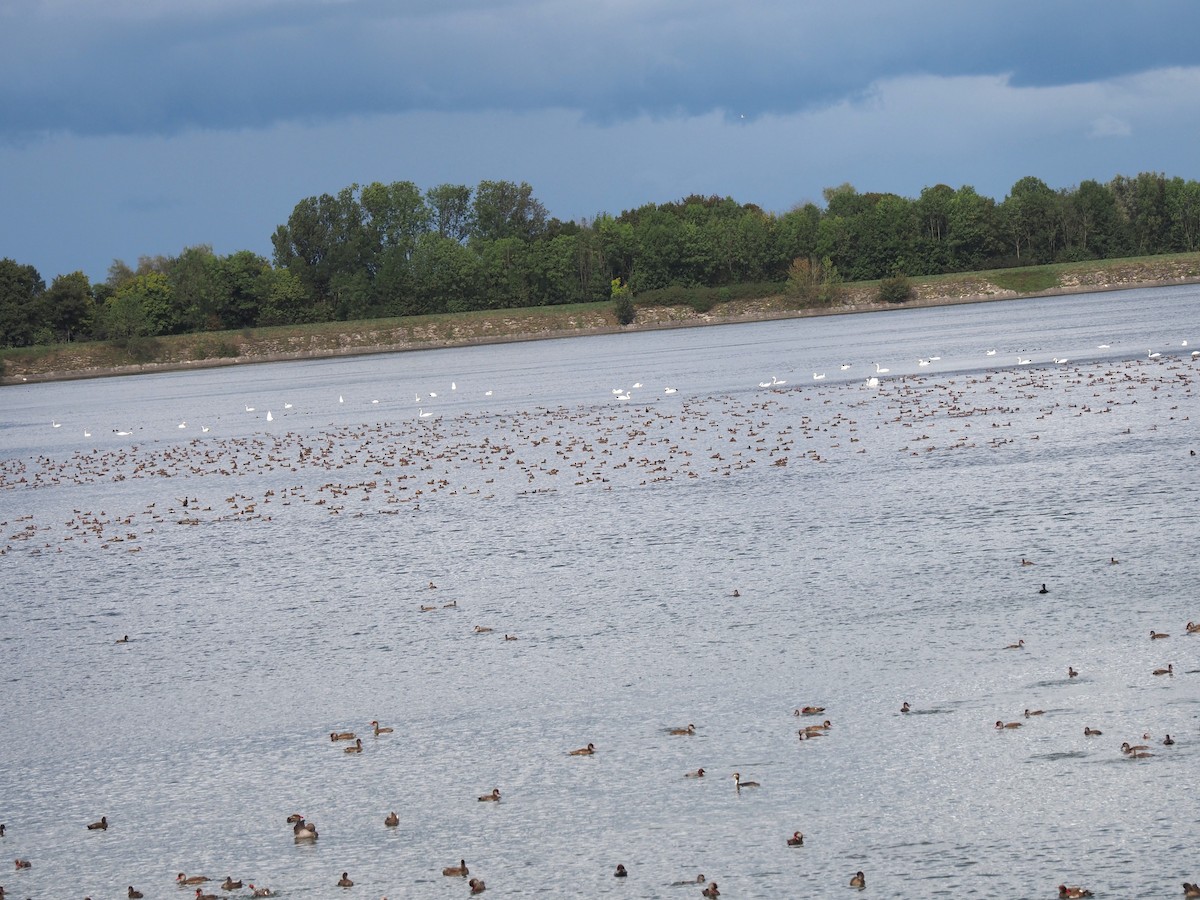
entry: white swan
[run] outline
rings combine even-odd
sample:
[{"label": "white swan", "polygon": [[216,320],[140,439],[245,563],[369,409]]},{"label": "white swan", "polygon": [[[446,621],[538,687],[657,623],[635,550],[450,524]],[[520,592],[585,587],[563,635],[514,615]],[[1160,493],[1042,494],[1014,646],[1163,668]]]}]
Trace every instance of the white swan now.
[{"label": "white swan", "polygon": [[273,421],[273,417],[272,413],[269,409],[266,415],[266,420],[269,422]]},{"label": "white swan", "polygon": [[772,379],[771,386],[781,386],[787,384],[787,380],[780,380],[773,376],[772,375]]},{"label": "white swan", "polygon": [[60,428],[62,424],[52,420],[52,427],[55,428]]},{"label": "white swan", "polygon": [[207,426],[201,426],[202,433],[208,433],[209,431],[209,427]]},{"label": "white swan", "polygon": [[378,399],[374,399],[370,402],[372,402],[372,404],[376,405],[380,402],[379,401]]},{"label": "white swan", "polygon": [[920,358],[919,357],[918,364],[920,367],[924,367],[930,365],[930,359]]},{"label": "white swan", "polygon": [[866,383],[868,387],[879,387],[879,378],[873,376],[868,379]]},{"label": "white swan", "polygon": [[1161,353],[1155,352],[1148,350],[1148,358],[1154,360],[1152,359],[1157,359],[1161,358]]},{"label": "white swan", "polygon": [[1055,357],[1052,361],[1056,364],[1066,364],[1069,360],[1066,358],[1059,358]]},{"label": "white swan", "polygon": [[761,388],[768,388],[772,386],[770,382],[761,382],[757,385]]},{"label": "white swan", "polygon": [[492,396],[493,392],[492,390],[487,390],[484,395],[489,397]]},{"label": "white swan", "polygon": [[1027,365],[1031,363],[1031,359],[1018,356],[1018,365]]},{"label": "white swan", "polygon": [[635,389],[641,388],[643,386],[641,382],[636,382],[631,386]]},{"label": "white swan", "polygon": [[997,351],[994,349],[990,349],[986,351],[986,355],[988,356],[992,356],[996,355]]},{"label": "white swan", "polygon": [[185,420],[180,422],[180,424],[176,427],[179,429],[186,429],[187,425],[186,420]]},{"label": "white swan", "polygon": [[816,381],[824,380],[826,376],[825,373],[813,373],[813,380]]},{"label": "white swan", "polygon": [[437,393],[431,391],[429,395],[431,398],[435,398],[438,396]]},{"label": "white swan", "polygon": [[938,356],[931,356],[929,359],[932,361],[940,361],[942,357]]},{"label": "white swan", "polygon": [[131,431],[117,430],[116,433],[119,436],[129,436],[133,433]]},{"label": "white swan", "polygon": [[1106,344],[1100,344],[1102,345],[1098,345],[1098,349],[1110,349],[1110,345]]},{"label": "white swan", "polygon": [[881,374],[888,373],[891,369],[880,367],[879,363],[875,362],[874,364],[875,366],[876,374]]},{"label": "white swan", "polygon": [[248,412],[254,412],[255,408],[247,404],[245,407],[245,411]]},{"label": "white swan", "polygon": [[287,409],[291,409],[294,405],[289,402],[285,402],[284,407],[285,411]]},{"label": "white swan", "polygon": [[663,390],[665,394],[675,394],[677,391],[677,389],[673,387],[667,387]]},{"label": "white swan", "polygon": [[424,409],[419,409],[419,417],[422,418],[430,417],[432,414],[432,412],[428,412],[423,410]]},{"label": "white swan", "polygon": [[1191,358],[1194,359],[1200,358],[1200,350],[1194,350],[1191,354]]},{"label": "white swan", "polygon": [[92,436],[90,431],[85,430],[82,435],[86,438],[90,438]]},{"label": "white swan", "polygon": [[342,395],[339,395],[339,396],[338,400],[339,404],[344,403],[344,400]]},{"label": "white swan", "polygon": [[846,371],[850,369],[850,364],[843,364],[839,367],[841,371]]},{"label": "white swan", "polygon": [[452,381],[451,388],[452,392],[456,390],[456,383]]}]

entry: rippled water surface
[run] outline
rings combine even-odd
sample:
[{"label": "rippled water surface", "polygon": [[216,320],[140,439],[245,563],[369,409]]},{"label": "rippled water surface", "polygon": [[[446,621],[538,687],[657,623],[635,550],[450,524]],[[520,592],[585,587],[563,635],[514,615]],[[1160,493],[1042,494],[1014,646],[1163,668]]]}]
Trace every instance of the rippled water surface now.
[{"label": "rippled water surface", "polygon": [[[6,388],[0,392],[0,661],[0,815],[3,853],[34,864],[0,879],[13,897],[191,896],[173,883],[177,872],[265,883],[286,897],[333,897],[343,870],[357,883],[346,896],[461,897],[468,886],[439,872],[463,857],[491,895],[699,897],[701,885],[672,886],[703,872],[728,898],[838,895],[861,868],[872,896],[1053,897],[1062,881],[1111,897],[1171,897],[1199,876],[1191,785],[1200,762],[1200,640],[1184,624],[1200,618],[1198,379],[1200,289],[1169,289]],[[319,827],[316,845],[295,845],[286,817],[299,811]],[[329,741],[333,730],[358,733],[361,755]],[[1149,744],[1152,758],[1125,759],[1121,742]],[[826,734],[799,741],[797,729],[829,718]],[[803,704],[826,708],[814,718],[792,715]],[[761,785],[735,790],[733,772]],[[107,833],[83,827],[106,814]],[[567,756],[590,741],[594,757]],[[498,786],[501,803],[476,801]],[[373,736],[373,718],[395,731]]]}]

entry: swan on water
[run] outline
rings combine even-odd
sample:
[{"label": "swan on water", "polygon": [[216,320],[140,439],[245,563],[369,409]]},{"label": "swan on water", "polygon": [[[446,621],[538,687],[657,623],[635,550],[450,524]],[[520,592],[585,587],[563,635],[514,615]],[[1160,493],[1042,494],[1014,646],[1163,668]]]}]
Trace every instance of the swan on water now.
[{"label": "swan on water", "polygon": [[52,420],[52,427],[55,428],[60,428],[61,424],[56,421]]},{"label": "swan on water", "polygon": [[677,392],[677,389],[673,387],[667,387],[663,390],[665,394],[673,394]]},{"label": "swan on water", "polygon": [[996,355],[997,351],[994,349],[990,349],[986,351],[986,355],[988,356],[992,356]]},{"label": "swan on water", "polygon": [[245,411],[248,412],[254,412],[255,408],[247,404],[245,407]]},{"label": "swan on water", "polygon": [[919,357],[918,364],[920,367],[924,367],[930,365],[930,359],[920,358]]},{"label": "swan on water", "polygon": [[868,379],[866,383],[868,387],[879,387],[879,378],[873,376]]},{"label": "swan on water", "polygon": [[424,409],[419,409],[419,417],[421,418],[430,417],[432,414],[432,412],[428,412],[423,410]]},{"label": "swan on water", "polygon": [[266,415],[266,419],[268,422],[273,421],[273,417],[272,413],[269,409]]},{"label": "swan on water", "polygon": [[342,395],[339,395],[339,396],[338,400],[339,404],[344,403],[344,400]]},{"label": "swan on water", "polygon": [[291,409],[294,405],[289,402],[285,402],[284,407],[285,411],[287,409]]},{"label": "swan on water", "polygon": [[85,430],[82,435],[86,438],[90,438],[92,436],[90,431]]},{"label": "swan on water", "polygon": [[1148,359],[1157,359],[1161,358],[1161,353],[1152,351],[1153,350],[1148,350]]},{"label": "swan on water", "polygon": [[773,376],[772,377],[771,386],[780,386],[788,384],[786,380],[780,380]]},{"label": "swan on water", "polygon": [[874,365],[875,365],[876,374],[881,374],[888,373],[891,369],[881,367],[877,361]]},{"label": "swan on water", "polygon": [[850,369],[850,364],[843,364],[839,367],[841,371],[846,371]]},{"label": "swan on water", "polygon": [[1018,365],[1027,365],[1031,363],[1031,359],[1018,356]]},{"label": "swan on water", "polygon": [[817,373],[813,372],[813,380],[815,381],[824,380],[826,376],[825,373]]}]

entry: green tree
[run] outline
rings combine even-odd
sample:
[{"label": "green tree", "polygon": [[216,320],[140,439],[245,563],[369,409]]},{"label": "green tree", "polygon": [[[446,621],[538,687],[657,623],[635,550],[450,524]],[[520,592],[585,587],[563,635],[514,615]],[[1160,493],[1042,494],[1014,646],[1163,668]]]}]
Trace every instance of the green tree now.
[{"label": "green tree", "polygon": [[109,337],[122,338],[142,336],[154,337],[172,332],[177,324],[173,317],[172,291],[167,277],[157,271],[135,276],[115,292],[106,303],[104,320]]},{"label": "green tree", "polygon": [[1170,240],[1172,249],[1187,252],[1193,252],[1200,248],[1200,182],[1175,177],[1166,184],[1166,203],[1171,224]]},{"label": "green tree", "polygon": [[222,327],[226,329],[238,329],[253,325],[258,321],[265,298],[263,294],[263,275],[270,271],[270,264],[266,259],[248,250],[241,250],[220,260],[221,276],[225,289],[222,294],[223,302],[217,311]]},{"label": "green tree", "polygon": [[1039,178],[1028,176],[1017,181],[1000,207],[1001,221],[1005,234],[1017,260],[1025,264],[1052,261],[1055,255],[1056,234],[1055,227],[1058,196]]},{"label": "green tree", "polygon": [[527,240],[535,239],[545,230],[547,217],[546,208],[532,194],[532,188],[525,182],[518,184],[507,181],[481,181],[475,191],[471,209],[472,223],[472,239],[486,241],[512,237]]},{"label": "green tree", "polygon": [[260,274],[255,292],[262,299],[257,322],[260,326],[306,324],[328,320],[328,311],[317,303],[308,291],[303,281],[289,269],[267,269]]},{"label": "green tree", "polygon": [[636,308],[633,302],[632,293],[628,285],[622,282],[618,277],[611,281],[611,295],[614,301],[614,313],[619,324],[623,326],[631,324],[636,320]]},{"label": "green tree", "polygon": [[412,260],[413,290],[405,299],[403,315],[430,314],[481,308],[480,285],[480,262],[477,256],[458,242],[435,233],[421,235]]},{"label": "green tree", "polygon": [[0,259],[0,346],[26,346],[32,343],[34,333],[45,324],[39,318],[41,297],[45,289],[45,284],[37,270],[31,265],[22,265],[9,258]]},{"label": "green tree", "polygon": [[170,285],[173,308],[171,318],[177,330],[187,332],[219,329],[222,325],[220,312],[228,303],[228,287],[225,283],[223,265],[209,245],[199,245],[186,248],[166,265],[166,274]]},{"label": "green tree", "polygon": [[464,185],[442,184],[429,189],[425,195],[426,205],[430,212],[431,228],[442,237],[462,243],[468,239],[473,229],[472,210],[472,189]]},{"label": "green tree", "polygon": [[93,301],[89,279],[83,272],[78,271],[56,277],[42,298],[45,311],[44,322],[53,332],[55,338],[69,342],[87,330],[91,322],[93,311]]}]

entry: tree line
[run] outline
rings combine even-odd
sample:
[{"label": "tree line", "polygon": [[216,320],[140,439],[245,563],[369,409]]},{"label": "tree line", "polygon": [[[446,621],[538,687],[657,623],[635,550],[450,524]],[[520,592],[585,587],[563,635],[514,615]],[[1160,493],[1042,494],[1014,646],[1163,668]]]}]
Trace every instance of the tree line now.
[{"label": "tree line", "polygon": [[475,187],[443,184],[422,192],[413,182],[373,183],[301,200],[272,236],[273,259],[245,250],[222,256],[207,246],[186,247],[178,256],[141,257],[135,268],[115,260],[104,281],[93,283],[81,271],[57,276],[48,287],[34,267],[0,259],[0,346],[14,347],[87,339],[128,340],[159,335],[279,325],[610,300],[615,284],[636,296],[666,288],[781,283],[801,272],[854,281],[1196,250],[1200,244],[1200,182],[1151,172],[1055,190],[1036,177],[1021,178],[1000,203],[969,187],[929,186],[915,200],[888,193],[861,193],[848,184],[824,190],[824,207],[809,202],[780,215],[724,197],[697,195],[571,223],[552,218],[526,182],[482,181]]}]

